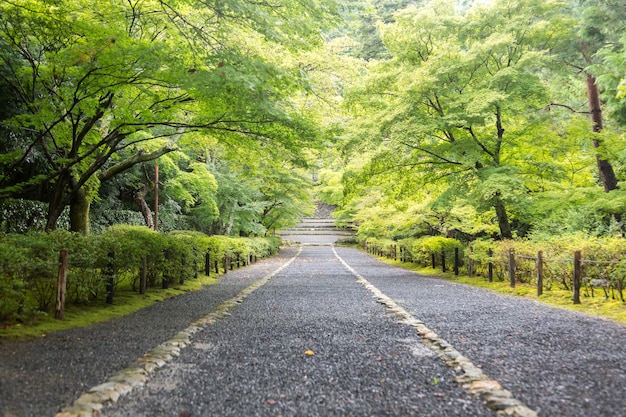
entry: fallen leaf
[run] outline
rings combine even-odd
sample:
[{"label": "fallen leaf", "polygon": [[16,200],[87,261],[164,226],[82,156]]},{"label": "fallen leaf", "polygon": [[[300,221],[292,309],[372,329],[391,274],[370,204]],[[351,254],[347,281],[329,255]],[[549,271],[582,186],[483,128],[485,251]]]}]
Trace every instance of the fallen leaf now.
[{"label": "fallen leaf", "polygon": [[311,355],[309,356],[315,355],[315,352],[311,350],[307,350],[303,353],[306,355]]},{"label": "fallen leaf", "polygon": [[378,362],[382,361],[382,357],[376,357],[375,361],[376,360]]},{"label": "fallen leaf", "polygon": [[267,399],[265,403],[269,406],[274,405],[276,404],[276,400],[272,399]]}]

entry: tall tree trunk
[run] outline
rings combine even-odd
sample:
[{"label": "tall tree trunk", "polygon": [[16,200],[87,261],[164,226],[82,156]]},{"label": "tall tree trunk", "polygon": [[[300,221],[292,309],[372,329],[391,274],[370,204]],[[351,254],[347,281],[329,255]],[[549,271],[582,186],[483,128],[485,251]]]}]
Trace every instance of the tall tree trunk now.
[{"label": "tall tree trunk", "polygon": [[85,186],[80,188],[80,189],[76,191],[70,202],[70,230],[73,232],[78,232],[87,235],[89,232],[89,219],[90,203]]},{"label": "tall tree trunk", "polygon": [[145,200],[146,195],[154,188],[153,184],[147,184],[135,194],[135,200],[140,207],[141,212],[143,216],[146,226],[151,229],[154,229],[154,225],[152,212],[149,206]]},{"label": "tall tree trunk", "polygon": [[[587,90],[591,119],[593,126],[593,132],[598,133],[603,129],[603,120],[598,87],[596,83],[596,79],[590,74],[586,73]],[[600,154],[596,154],[596,159],[600,178],[603,184],[605,193],[618,188],[618,182],[613,168],[611,164],[608,160],[602,158]],[[601,145],[600,141],[596,138],[593,138],[593,145],[597,150]]]},{"label": "tall tree trunk", "polygon": [[61,172],[57,178],[48,204],[47,220],[45,230],[48,231],[52,231],[56,229],[58,220],[67,204],[67,197],[70,184],[70,176],[69,172]]},{"label": "tall tree trunk", "polygon": [[501,237],[504,239],[512,239],[513,237],[512,232],[505,205],[501,198],[500,193],[497,193],[495,197],[493,202],[493,206],[496,212],[498,222],[500,230]]}]

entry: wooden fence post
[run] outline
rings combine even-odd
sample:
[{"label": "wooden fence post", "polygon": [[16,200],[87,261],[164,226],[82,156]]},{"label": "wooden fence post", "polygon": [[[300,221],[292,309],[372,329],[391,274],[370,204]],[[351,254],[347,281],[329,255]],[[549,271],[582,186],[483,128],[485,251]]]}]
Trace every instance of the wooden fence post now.
[{"label": "wooden fence post", "polygon": [[581,255],[581,251],[574,251],[574,263],[573,288],[574,286],[573,293],[573,304],[581,304],[580,297],[580,291],[582,280],[582,268]]},{"label": "wooden fence post", "polygon": [[459,248],[457,247],[454,252],[454,275],[457,276],[459,275],[459,266],[460,262],[459,255]]},{"label": "wooden fence post", "polygon": [[441,254],[442,272],[447,272],[446,263],[445,249],[444,251],[442,248]]},{"label": "wooden fence post", "polygon": [[205,275],[210,276],[211,270],[211,262],[210,253],[207,251],[205,255]]},{"label": "wooden fence post", "polygon": [[537,254],[537,296],[541,296],[543,292],[543,275],[544,277],[543,270],[543,253],[540,249]]},{"label": "wooden fence post", "polygon": [[493,263],[491,259],[493,256],[493,251],[494,250],[490,249],[488,251],[489,262],[488,260],[488,282],[493,282]]},{"label": "wooden fence post", "polygon": [[114,264],[115,252],[112,251],[108,253],[108,262],[106,267],[105,272],[107,278],[106,287],[106,304],[113,304],[115,275],[114,270]]},{"label": "wooden fence post", "polygon": [[142,265],[140,269],[140,278],[139,293],[142,295],[146,293],[147,283],[147,270],[148,272],[147,256],[144,256],[142,260]]},{"label": "wooden fence post", "polygon": [[474,267],[473,250],[473,246],[470,246],[469,249],[468,269],[468,277],[471,278],[473,277],[474,271]]},{"label": "wooden fence post", "polygon": [[59,255],[59,267],[58,271],[57,292],[55,311],[55,318],[61,321],[64,317],[65,296],[66,292],[67,273],[68,265],[68,250],[62,249]]},{"label": "wooden fence post", "polygon": [[515,287],[515,271],[516,267],[515,262],[515,254],[514,249],[510,249],[509,256],[509,269],[510,287],[513,288]]}]

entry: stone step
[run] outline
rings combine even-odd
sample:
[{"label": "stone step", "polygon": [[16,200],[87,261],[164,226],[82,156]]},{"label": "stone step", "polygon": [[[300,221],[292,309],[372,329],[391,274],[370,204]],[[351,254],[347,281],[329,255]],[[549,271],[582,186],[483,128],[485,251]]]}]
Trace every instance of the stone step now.
[{"label": "stone step", "polygon": [[287,230],[276,233],[280,236],[305,236],[309,235],[330,236],[353,236],[354,234],[353,232],[345,231],[328,232],[318,231],[290,231]]}]

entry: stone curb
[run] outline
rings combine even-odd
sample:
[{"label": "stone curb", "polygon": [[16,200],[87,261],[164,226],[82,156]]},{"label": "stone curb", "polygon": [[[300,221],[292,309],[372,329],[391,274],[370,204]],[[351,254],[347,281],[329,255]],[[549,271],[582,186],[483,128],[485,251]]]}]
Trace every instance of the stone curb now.
[{"label": "stone curb", "polygon": [[134,389],[145,385],[155,372],[180,355],[181,349],[191,344],[194,335],[204,330],[206,326],[211,326],[221,319],[230,315],[229,311],[233,309],[240,304],[254,291],[269,282],[271,278],[286,268],[300,255],[302,247],[293,257],[273,272],[256,281],[241,291],[236,295],[220,304],[215,310],[193,323],[170,339],[147,352],[140,358],[136,359],[131,366],[120,371],[102,384],[93,387],[76,399],[72,405],[63,409],[54,417],[90,417],[97,416],[104,417],[101,411],[105,406],[117,402],[121,396],[126,395]]},{"label": "stone curb", "polygon": [[414,328],[421,338],[423,343],[432,350],[452,368],[460,374],[455,378],[461,387],[469,393],[482,399],[489,408],[495,411],[500,415],[516,417],[538,417],[538,413],[525,405],[520,401],[514,398],[511,392],[502,388],[499,382],[490,378],[479,368],[423,323],[368,281],[338,255],[333,247],[334,254],[350,272],[356,277],[357,281],[372,293],[377,302],[386,307],[387,311],[399,318],[399,322]]}]

